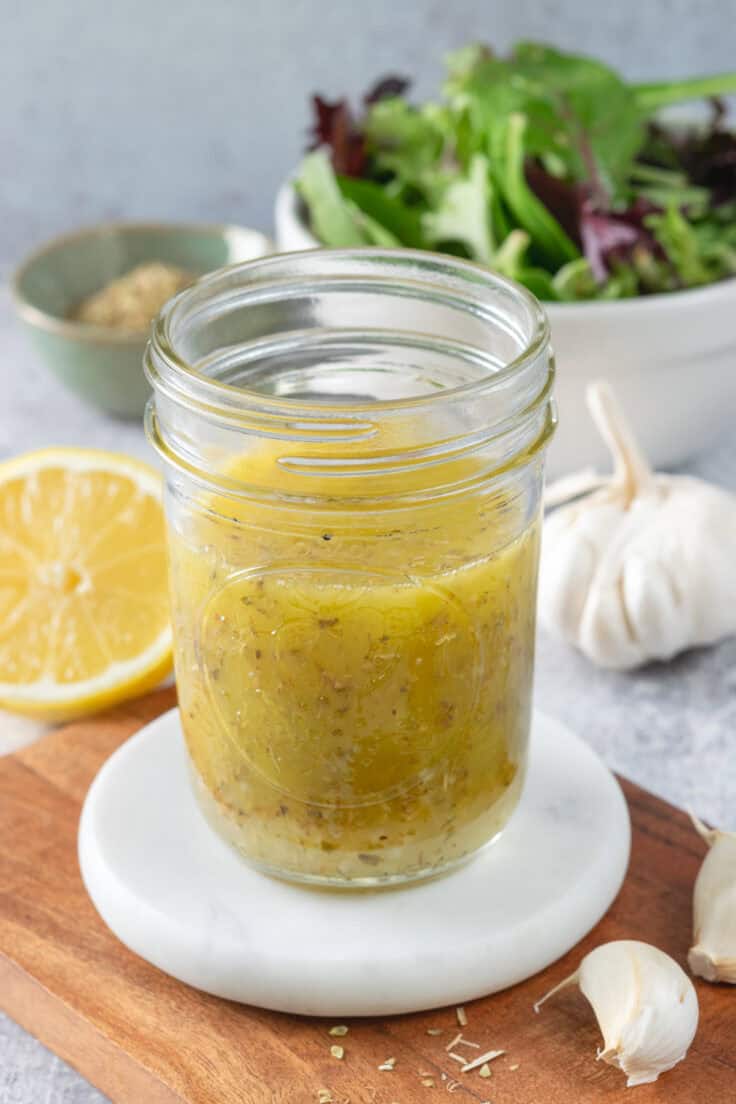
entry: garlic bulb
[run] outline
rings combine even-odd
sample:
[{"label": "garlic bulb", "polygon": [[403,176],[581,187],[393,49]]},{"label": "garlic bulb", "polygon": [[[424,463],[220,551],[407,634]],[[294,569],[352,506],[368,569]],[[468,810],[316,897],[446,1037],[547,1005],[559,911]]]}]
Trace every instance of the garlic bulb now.
[{"label": "garlic bulb", "polygon": [[596,1056],[627,1074],[627,1087],[655,1081],[662,1072],[670,1069],[684,1058],[695,1034],[698,1021],[698,1000],[691,981],[675,961],[662,951],[648,944],[636,941],[616,941],[601,945],[583,958],[577,971],[555,987],[534,1006],[536,1011],[551,996],[571,984],[577,984],[592,1006],[605,1043]]},{"label": "garlic bulb", "polygon": [[541,622],[579,648],[589,658],[603,667],[629,669],[654,659],[668,659],[684,649],[713,642],[736,631],[736,496],[696,478],[652,473],[638,447],[610,388],[600,381],[588,388],[587,401],[592,417],[615,458],[614,474],[601,482],[589,471],[549,486],[546,497],[548,504],[587,491],[583,497],[556,510],[545,522],[540,580],[539,613]]},{"label": "garlic bulb", "polygon": [[708,828],[694,816],[690,816],[696,829],[710,847],[697,877],[694,892],[694,945],[689,952],[688,961],[693,973],[710,981],[736,983],[736,834]]}]

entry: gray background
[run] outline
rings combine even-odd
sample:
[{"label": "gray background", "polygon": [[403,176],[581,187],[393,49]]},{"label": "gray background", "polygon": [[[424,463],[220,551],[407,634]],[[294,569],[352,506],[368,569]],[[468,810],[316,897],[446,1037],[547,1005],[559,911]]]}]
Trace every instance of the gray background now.
[{"label": "gray background", "polygon": [[[0,153],[0,276],[27,250],[51,234],[105,218],[126,217],[230,220],[269,229],[274,189],[297,159],[303,145],[309,92],[358,94],[378,75],[392,70],[416,76],[418,96],[435,90],[441,71],[439,59],[444,50],[481,37],[503,48],[518,37],[540,37],[571,48],[598,53],[633,77],[645,79],[716,71],[736,66],[736,4],[731,0],[568,1],[490,0],[362,0],[344,4],[329,0],[212,0],[208,3],[167,0],[0,0]],[[580,657],[542,635],[539,642],[537,702],[544,710],[567,721],[591,741],[612,766],[678,804],[689,803],[710,819],[736,829],[736,640],[627,676],[597,671]],[[61,390],[33,359],[17,333],[5,290],[0,293],[0,355],[5,391],[0,413],[0,456],[51,443],[83,443],[147,454],[139,427],[104,419]],[[96,1104],[104,1098],[0,1014],[0,1104]],[[699,460],[694,471],[736,490],[736,447],[728,445]]]},{"label": "gray background", "polygon": [[415,76],[418,96],[435,91],[441,75],[440,56],[449,48],[481,38],[503,49],[519,37],[540,37],[569,48],[594,51],[635,78],[648,79],[731,69],[736,55],[736,5],[733,0],[459,0],[35,0],[1,0],[0,79],[3,88],[0,121],[2,239],[0,263],[10,261],[31,244],[73,225],[113,217],[223,219],[269,227],[274,189],[296,161],[303,146],[309,92],[358,95],[379,75],[391,70]]}]

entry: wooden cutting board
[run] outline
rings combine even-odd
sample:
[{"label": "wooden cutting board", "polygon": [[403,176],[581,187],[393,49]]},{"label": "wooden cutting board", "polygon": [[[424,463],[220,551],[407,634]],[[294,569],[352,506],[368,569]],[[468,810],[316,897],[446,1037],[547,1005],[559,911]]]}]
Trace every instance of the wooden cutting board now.
[{"label": "wooden cutting board", "polygon": [[[270,1013],[208,997],[164,975],[127,951],[103,925],[82,888],[76,857],[76,832],[82,800],[96,770],[117,746],[143,724],[173,704],[173,691],[163,691],[102,717],[60,729],[30,748],[0,760],[0,1007],[119,1104],[315,1104],[322,1098],[353,1104],[439,1104],[451,1093],[453,1100],[499,1104],[665,1103],[733,1104],[736,1099],[736,990],[697,983],[702,1020],[688,1060],[654,1084],[626,1091],[622,1074],[594,1060],[599,1036],[590,1008],[576,990],[565,991],[534,1016],[532,1002],[575,968],[581,955],[602,941],[637,937],[657,944],[684,965],[689,942],[692,885],[704,848],[684,814],[630,783],[624,783],[634,825],[631,869],[619,898],[591,935],[560,962],[522,985],[467,1006],[466,1040],[508,1052],[492,1064],[492,1077],[461,1073],[445,1049],[458,1031],[455,1009],[374,1021],[353,1021],[345,1038],[330,1038],[327,1022]],[[345,1046],[342,1062],[330,1055],[331,1043]],[[396,1058],[394,1071],[378,1071],[389,1057]]]}]

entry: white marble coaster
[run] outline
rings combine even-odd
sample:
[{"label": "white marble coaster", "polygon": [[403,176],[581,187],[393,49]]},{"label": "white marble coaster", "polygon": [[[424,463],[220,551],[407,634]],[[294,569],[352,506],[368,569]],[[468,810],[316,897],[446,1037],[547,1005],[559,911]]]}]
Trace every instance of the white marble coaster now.
[{"label": "white marble coaster", "polygon": [[250,869],[206,824],[191,795],[178,713],[175,709],[145,727],[110,757],[89,789],[80,825],[79,856],[84,881],[97,910],[115,934],[132,950],[176,978],[215,995],[277,1010],[334,1017],[400,1013],[462,1002],[507,987],[539,971],[567,951],[597,922],[618,892],[628,864],[630,837],[628,811],[618,784],[592,750],[560,724],[539,714],[534,718],[529,775],[520,807],[498,842],[458,870],[432,882],[380,892],[324,892],[279,882]]}]

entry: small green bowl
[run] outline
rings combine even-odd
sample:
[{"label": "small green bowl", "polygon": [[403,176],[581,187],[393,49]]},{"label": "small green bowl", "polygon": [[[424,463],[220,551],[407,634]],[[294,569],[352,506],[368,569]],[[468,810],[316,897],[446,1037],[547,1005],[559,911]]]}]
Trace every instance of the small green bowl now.
[{"label": "small green bowl", "polygon": [[197,276],[229,264],[260,257],[274,251],[271,241],[259,231],[233,226],[199,224],[111,223],[85,229],[56,238],[33,253],[16,269],[11,285],[17,312],[43,362],[70,390],[98,408],[120,417],[140,417],[150,390],[141,366],[148,333],[118,331],[70,320],[69,315],[80,301],[139,264],[156,260],[182,267]]}]

